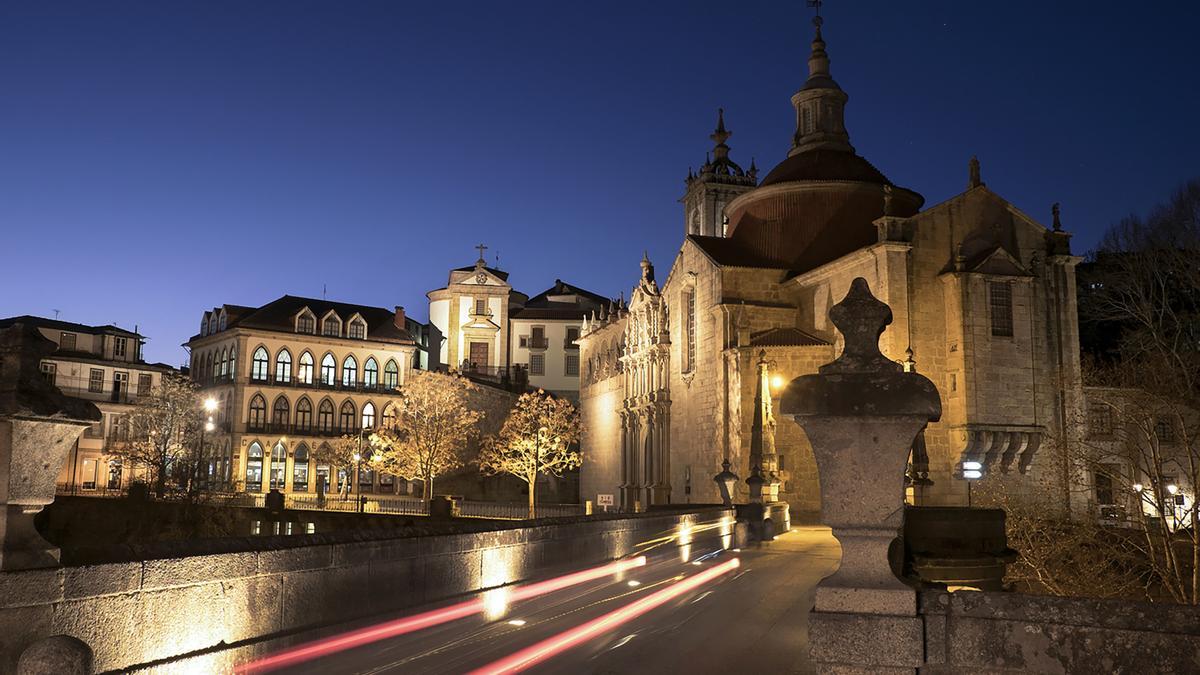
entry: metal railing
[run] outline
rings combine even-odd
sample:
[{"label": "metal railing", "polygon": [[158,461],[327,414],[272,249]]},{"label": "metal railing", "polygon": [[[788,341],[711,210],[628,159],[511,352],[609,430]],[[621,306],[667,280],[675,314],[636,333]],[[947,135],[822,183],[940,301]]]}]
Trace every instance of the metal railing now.
[{"label": "metal railing", "polygon": [[228,375],[211,377],[193,378],[196,383],[203,388],[240,382],[252,385],[280,387],[292,387],[306,389],[363,393],[397,393],[400,389],[398,384],[387,384],[378,380],[372,383],[365,383],[361,381],[346,383],[339,379],[329,382],[317,377],[318,373],[314,372],[311,381],[303,381],[294,374],[287,378],[278,378],[272,373],[265,378],[239,377]]},{"label": "metal railing", "polygon": [[[529,518],[529,508],[527,502],[493,502],[456,499],[459,516],[465,517],[512,520],[524,520]],[[536,518],[570,517],[584,515],[584,506],[576,504],[537,504],[535,508]]]},{"label": "metal railing", "polygon": [[309,436],[330,438],[348,435],[356,435],[364,430],[360,427],[343,429],[336,426],[328,428],[324,428],[316,425],[307,425],[272,423],[257,423],[252,421],[247,423],[246,432],[286,435]]}]

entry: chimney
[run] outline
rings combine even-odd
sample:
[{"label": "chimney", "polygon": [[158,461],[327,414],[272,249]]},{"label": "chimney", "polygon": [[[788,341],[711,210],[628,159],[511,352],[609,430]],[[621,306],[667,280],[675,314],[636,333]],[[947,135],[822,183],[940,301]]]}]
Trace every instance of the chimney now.
[{"label": "chimney", "polygon": [[401,330],[405,330],[405,309],[401,306],[395,306],[394,325]]}]

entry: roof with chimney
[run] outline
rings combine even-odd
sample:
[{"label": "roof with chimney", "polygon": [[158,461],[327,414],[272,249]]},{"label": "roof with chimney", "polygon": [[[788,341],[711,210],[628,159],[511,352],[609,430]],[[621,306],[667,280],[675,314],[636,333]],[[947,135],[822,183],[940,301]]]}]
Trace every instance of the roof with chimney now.
[{"label": "roof with chimney", "polygon": [[[410,332],[395,325],[396,311],[378,307],[288,295],[284,296],[257,308],[235,305],[226,305],[205,313],[206,317],[223,308],[227,314],[226,330],[234,328],[245,328],[292,333],[296,333],[295,325],[296,319],[306,308],[312,312],[317,322],[316,335],[320,334],[320,321],[332,310],[342,322],[346,322],[356,315],[361,316],[367,325],[366,340],[408,344],[417,344]],[[196,334],[190,340],[198,339],[205,336]]]},{"label": "roof with chimney", "polygon": [[534,296],[524,303],[524,307],[514,308],[510,315],[512,319],[540,319],[581,320],[593,311],[612,304],[613,300],[574,285],[565,282],[557,278],[554,286]]},{"label": "roof with chimney", "polygon": [[104,334],[136,338],[143,338],[140,334],[111,324],[95,326],[30,315],[24,315],[0,319],[0,329],[19,323],[33,325],[39,328],[45,328],[85,334],[98,335]]}]

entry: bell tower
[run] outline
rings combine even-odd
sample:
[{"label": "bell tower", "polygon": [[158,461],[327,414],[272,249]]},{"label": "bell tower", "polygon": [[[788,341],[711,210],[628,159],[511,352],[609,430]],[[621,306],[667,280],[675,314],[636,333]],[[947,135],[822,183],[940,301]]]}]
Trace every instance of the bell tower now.
[{"label": "bell tower", "polygon": [[755,188],[757,184],[757,170],[752,160],[749,170],[744,170],[728,156],[730,149],[726,142],[733,133],[726,129],[723,117],[723,109],[719,109],[717,127],[709,137],[716,144],[698,173],[689,172],[685,181],[686,191],[681,201],[684,205],[685,235],[725,236],[725,206],[736,197]]}]

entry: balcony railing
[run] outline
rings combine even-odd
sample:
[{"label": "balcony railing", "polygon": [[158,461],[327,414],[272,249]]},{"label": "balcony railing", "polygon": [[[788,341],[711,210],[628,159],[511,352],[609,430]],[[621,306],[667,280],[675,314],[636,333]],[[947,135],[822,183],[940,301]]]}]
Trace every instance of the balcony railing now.
[{"label": "balcony railing", "polygon": [[323,428],[318,425],[304,425],[266,422],[258,423],[252,421],[247,423],[247,432],[289,436],[338,437],[345,435],[355,435],[363,431],[361,427],[345,429],[335,426],[331,428]]},{"label": "balcony railing", "polygon": [[314,378],[311,382],[304,382],[294,376],[286,378],[279,378],[271,375],[265,378],[222,376],[215,378],[196,380],[201,387],[218,386],[240,382],[252,385],[280,387],[292,387],[309,389],[364,393],[378,393],[383,394],[399,392],[399,385],[389,385],[378,381],[369,384],[359,381],[350,384],[337,379],[333,383]]}]

